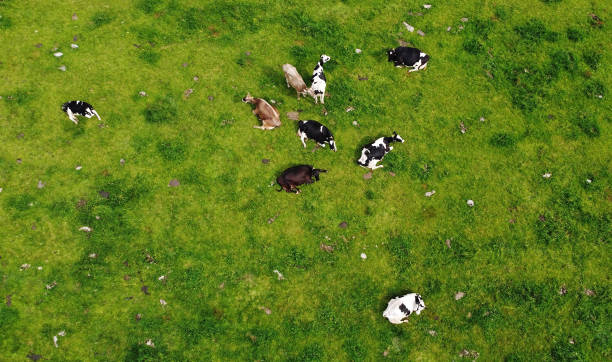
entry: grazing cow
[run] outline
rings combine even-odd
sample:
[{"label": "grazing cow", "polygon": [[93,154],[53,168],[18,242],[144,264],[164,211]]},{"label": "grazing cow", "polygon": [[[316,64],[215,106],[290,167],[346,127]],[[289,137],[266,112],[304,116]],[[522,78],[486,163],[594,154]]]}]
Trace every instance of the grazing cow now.
[{"label": "grazing cow", "polygon": [[68,116],[70,120],[76,124],[78,124],[78,120],[75,115],[85,116],[83,117],[90,118],[95,115],[100,121],[101,119],[98,114],[95,110],[92,105],[86,102],[80,101],[70,101],[63,104],[61,108]]},{"label": "grazing cow", "polygon": [[242,99],[243,102],[253,104],[255,105],[255,109],[253,109],[253,113],[262,121],[262,126],[252,126],[255,128],[266,130],[270,130],[281,125],[280,114],[276,108],[272,106],[267,102],[263,99],[257,98],[253,98],[248,92],[247,96]]},{"label": "grazing cow", "polygon": [[387,318],[392,324],[399,324],[408,322],[408,316],[414,312],[419,315],[424,308],[425,310],[425,305],[421,296],[415,293],[411,293],[401,297],[397,297],[390,300],[387,307],[383,313],[383,317]]},{"label": "grazing cow", "polygon": [[401,46],[394,49],[387,50],[388,57],[388,61],[393,62],[396,67],[400,67],[405,66],[414,68],[408,71],[410,72],[425,69],[429,60],[429,55],[420,51],[420,50],[416,48],[406,47],[401,47]]},{"label": "grazing cow", "polygon": [[333,151],[337,151],[337,150],[333,136],[327,127],[316,121],[312,120],[308,120],[304,121],[298,121],[298,130],[297,134],[300,138],[305,148],[306,148],[305,140],[312,139],[317,142],[318,146],[325,147],[325,143],[329,143],[330,147]]},{"label": "grazing cow", "polygon": [[393,136],[389,137],[383,137],[379,138],[372,143],[365,146],[362,150],[361,156],[357,162],[357,163],[363,167],[369,168],[372,170],[383,167],[383,165],[375,165],[383,159],[385,155],[393,149],[393,147],[389,145],[394,142],[405,142],[396,132],[393,132]]},{"label": "grazing cow", "polygon": [[282,187],[277,191],[295,192],[293,193],[299,194],[300,190],[296,187],[303,184],[309,184],[314,183],[313,176],[316,181],[319,181],[319,173],[323,172],[327,172],[327,170],[317,169],[310,165],[299,165],[286,169],[281,175],[277,177],[277,183]]},{"label": "grazing cow", "polygon": [[323,54],[314,69],[311,81],[312,81],[311,87],[312,93],[316,105],[318,98],[322,104],[324,104],[324,100],[326,85],[326,79],[323,68],[323,64],[331,59],[328,55]]},{"label": "grazing cow", "polygon": [[284,72],[287,84],[287,87],[292,87],[296,90],[297,94],[297,98],[299,101],[301,95],[310,95],[314,97],[314,93],[311,89],[307,87],[303,79],[295,67],[290,64],[284,64],[282,67]]}]

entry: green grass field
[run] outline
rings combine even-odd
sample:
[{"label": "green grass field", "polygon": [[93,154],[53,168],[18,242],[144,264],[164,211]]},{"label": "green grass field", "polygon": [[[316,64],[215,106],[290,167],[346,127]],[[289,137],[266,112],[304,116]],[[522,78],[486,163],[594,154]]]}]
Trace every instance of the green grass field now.
[{"label": "green grass field", "polygon": [[[116,1],[0,0],[0,355],[1,361],[46,360],[295,360],[472,360],[536,361],[605,360],[612,358],[611,286],[612,155],[610,86],[611,14],[602,0],[433,1],[431,9],[423,9],[424,1],[198,1],[158,0]],[[323,107],[309,99],[296,100],[294,89],[287,89],[280,65],[293,63],[306,80],[323,52],[333,58],[325,67],[328,97]],[[339,151],[304,149],[286,112],[301,110],[300,118],[319,120],[333,131]],[[356,163],[362,145],[396,130],[407,142],[396,145],[370,180]],[[316,184],[303,186],[301,195],[276,192],[275,177],[288,166],[304,163],[328,170]],[[390,298],[410,292],[421,293],[428,308],[402,325],[393,325],[381,316]],[[410,73],[387,62],[385,50],[399,45],[402,40],[431,55],[427,70]],[[276,102],[284,124],[271,132],[252,129],[259,122],[241,100],[247,93]],[[59,108],[69,99],[91,102],[103,119],[82,119],[77,127]],[[426,33],[423,37],[407,31],[403,21]],[[322,251],[321,244],[333,246],[333,252]],[[78,230],[89,225],[91,234]]]}]

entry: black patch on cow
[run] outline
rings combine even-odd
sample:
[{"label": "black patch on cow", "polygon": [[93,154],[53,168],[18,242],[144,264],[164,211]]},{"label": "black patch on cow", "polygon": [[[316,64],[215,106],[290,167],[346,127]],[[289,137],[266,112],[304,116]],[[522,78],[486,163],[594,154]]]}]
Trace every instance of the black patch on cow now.
[{"label": "black patch on cow", "polygon": [[420,60],[422,64],[426,64],[429,59],[429,55],[425,55],[422,59],[420,55],[421,51],[419,49],[410,47],[398,47],[392,52],[388,52],[388,61],[392,62],[396,65],[412,66]]},{"label": "black patch on cow", "polygon": [[411,312],[404,304],[400,304],[399,308],[401,312],[402,312],[407,316],[411,314]]},{"label": "black patch on cow", "polygon": [[78,101],[73,101],[67,102],[62,105],[62,111],[66,112],[67,114],[67,110],[70,109],[73,114],[78,115],[85,116],[91,113],[87,109],[92,110],[94,109],[92,105],[86,102],[80,101],[76,100]]}]

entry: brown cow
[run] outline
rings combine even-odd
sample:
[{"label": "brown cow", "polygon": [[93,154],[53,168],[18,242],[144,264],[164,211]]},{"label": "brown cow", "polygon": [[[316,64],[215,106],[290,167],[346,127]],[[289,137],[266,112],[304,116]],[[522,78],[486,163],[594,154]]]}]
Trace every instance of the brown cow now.
[{"label": "brown cow", "polygon": [[314,183],[313,176],[317,182],[319,179],[319,173],[323,172],[327,172],[327,170],[317,169],[310,165],[299,165],[287,169],[279,176],[277,178],[277,183],[282,187],[278,191],[294,192],[299,195],[300,191],[297,186],[304,184],[309,184]]},{"label": "brown cow", "polygon": [[279,111],[276,108],[272,106],[263,99],[259,98],[253,98],[248,92],[247,96],[242,99],[243,102],[253,104],[255,105],[255,109],[253,109],[253,113],[262,121],[262,126],[254,126],[254,128],[265,130],[270,130],[280,126],[281,124]]},{"label": "brown cow", "polygon": [[287,87],[292,87],[296,90],[297,94],[297,99],[299,100],[301,95],[305,96],[310,95],[314,98],[314,94],[311,89],[307,87],[303,79],[297,70],[293,65],[289,64],[283,64],[282,68],[284,72],[287,84]]}]

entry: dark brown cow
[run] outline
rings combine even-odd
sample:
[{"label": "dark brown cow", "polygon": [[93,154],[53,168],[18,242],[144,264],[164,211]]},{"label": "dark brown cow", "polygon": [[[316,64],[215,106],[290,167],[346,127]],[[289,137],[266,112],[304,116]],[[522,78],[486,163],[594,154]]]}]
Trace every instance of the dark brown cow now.
[{"label": "dark brown cow", "polygon": [[319,173],[323,172],[327,172],[327,170],[317,169],[310,165],[299,165],[286,169],[277,179],[277,183],[282,187],[278,191],[284,190],[287,192],[301,193],[297,186],[304,184],[309,184],[314,183],[313,176],[316,181],[319,181]]}]

